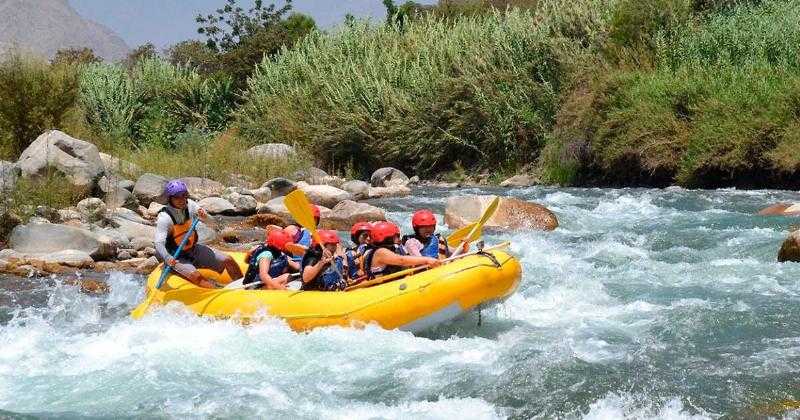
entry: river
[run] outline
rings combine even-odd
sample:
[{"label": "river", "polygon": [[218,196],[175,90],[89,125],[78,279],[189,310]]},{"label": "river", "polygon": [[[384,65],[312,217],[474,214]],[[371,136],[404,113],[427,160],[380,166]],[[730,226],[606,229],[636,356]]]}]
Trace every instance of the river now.
[{"label": "river", "polygon": [[4,279],[0,291],[0,417],[141,418],[407,418],[411,419],[576,418],[714,418],[732,416],[783,400],[800,398],[800,263],[777,264],[776,254],[793,219],[758,217],[754,212],[775,202],[796,200],[796,193],[777,191],[692,191],[680,189],[563,189],[536,187],[510,190],[474,189],[451,190],[421,189],[412,197],[379,201],[391,218],[406,225],[413,209],[427,206],[442,214],[446,194],[499,192],[543,203],[557,214],[561,225],[555,232],[522,232],[486,236],[487,243],[510,240],[523,265],[523,280],[517,293],[502,304],[483,310],[481,326],[477,314],[417,335],[371,327],[365,329],[325,328],[298,335],[277,319],[245,327],[232,322],[203,320],[175,306],[164,307],[139,322],[126,316],[142,297],[142,277],[117,273],[110,275],[111,293],[98,297],[85,295],[59,279]]}]

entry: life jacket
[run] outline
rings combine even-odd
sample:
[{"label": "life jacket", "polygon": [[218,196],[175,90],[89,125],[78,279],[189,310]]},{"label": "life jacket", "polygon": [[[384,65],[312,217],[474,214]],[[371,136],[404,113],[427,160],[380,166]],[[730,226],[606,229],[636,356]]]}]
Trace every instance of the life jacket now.
[{"label": "life jacket", "polygon": [[[303,246],[309,249],[311,245],[312,241],[312,237],[310,233],[307,229],[303,228],[300,231],[300,237],[295,243]],[[299,263],[302,261],[303,257],[302,255],[298,256],[291,256],[292,260]]]},{"label": "life jacket", "polygon": [[[344,273],[344,259],[340,256],[335,256],[332,263],[323,269],[314,280],[303,285],[303,290],[341,291],[347,287],[347,280],[343,277]],[[301,272],[306,268],[303,265]]]},{"label": "life jacket", "polygon": [[443,253],[446,257],[450,257],[450,250],[446,243],[440,234],[436,233],[429,237],[426,244],[424,239],[417,235],[408,235],[403,237],[402,242],[404,244],[410,239],[414,238],[423,243],[423,247],[420,251],[421,256],[433,258],[438,258]]},{"label": "life jacket", "polygon": [[374,246],[370,245],[366,250],[363,257],[363,267],[362,269],[368,279],[371,279],[380,276],[391,274],[402,270],[405,267],[388,265],[381,269],[373,269],[372,266],[374,255],[377,250],[381,248],[388,249],[393,252],[400,255],[406,255],[406,253],[402,246],[394,244],[386,246]]},{"label": "life jacket", "polygon": [[358,274],[363,264],[362,260],[367,247],[365,243],[353,248],[349,248],[345,251],[345,255],[347,259],[348,265],[348,276],[350,279],[354,279],[358,277]]},{"label": "life jacket", "polygon": [[[192,224],[192,220],[189,214],[188,208],[181,210],[175,208],[168,205],[160,209],[159,213],[164,212],[169,216],[173,223],[173,225],[168,233],[165,246],[169,254],[173,255],[186,234],[189,230]],[[191,250],[199,238],[196,229],[189,238],[183,248],[183,252]]]},{"label": "life jacket", "polygon": [[270,263],[269,272],[270,277],[274,278],[286,273],[289,267],[289,262],[286,254],[274,248],[270,247],[265,244],[260,244],[249,252],[246,259],[248,267],[244,277],[243,284],[260,283],[258,256],[265,252],[271,252],[273,257]]}]

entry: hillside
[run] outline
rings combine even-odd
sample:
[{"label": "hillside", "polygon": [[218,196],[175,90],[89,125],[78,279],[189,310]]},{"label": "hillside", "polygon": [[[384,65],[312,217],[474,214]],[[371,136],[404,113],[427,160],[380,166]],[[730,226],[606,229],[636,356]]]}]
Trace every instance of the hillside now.
[{"label": "hillside", "polygon": [[58,49],[72,47],[88,47],[93,49],[95,54],[109,60],[116,60],[124,57],[129,49],[122,39],[111,30],[101,25],[83,18],[69,5],[67,0],[0,0],[0,51],[16,46],[22,49],[52,56]]}]

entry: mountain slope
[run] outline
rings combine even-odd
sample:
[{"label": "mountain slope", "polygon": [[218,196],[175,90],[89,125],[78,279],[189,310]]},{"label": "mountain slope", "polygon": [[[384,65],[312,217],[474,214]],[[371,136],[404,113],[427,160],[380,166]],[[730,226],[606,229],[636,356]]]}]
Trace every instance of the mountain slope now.
[{"label": "mountain slope", "polygon": [[69,5],[67,0],[0,0],[0,51],[13,47],[35,52],[51,57],[58,49],[73,47],[88,47],[93,49],[95,54],[109,60],[116,60],[124,57],[129,49],[123,40],[111,30],[97,23],[84,19]]}]

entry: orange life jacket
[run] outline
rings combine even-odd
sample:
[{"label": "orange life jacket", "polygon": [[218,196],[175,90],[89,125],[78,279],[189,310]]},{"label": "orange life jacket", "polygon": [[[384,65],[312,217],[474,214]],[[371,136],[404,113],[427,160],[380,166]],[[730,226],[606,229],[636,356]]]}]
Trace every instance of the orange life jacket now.
[{"label": "orange life jacket", "polygon": [[[190,229],[192,222],[188,209],[179,210],[168,205],[162,208],[159,212],[164,212],[171,218],[173,225],[167,237],[165,244],[166,249],[170,254],[174,254],[184,237]],[[195,245],[198,239],[198,234],[195,230],[184,245],[183,252],[188,251]],[[182,219],[182,223],[177,222]]]}]

